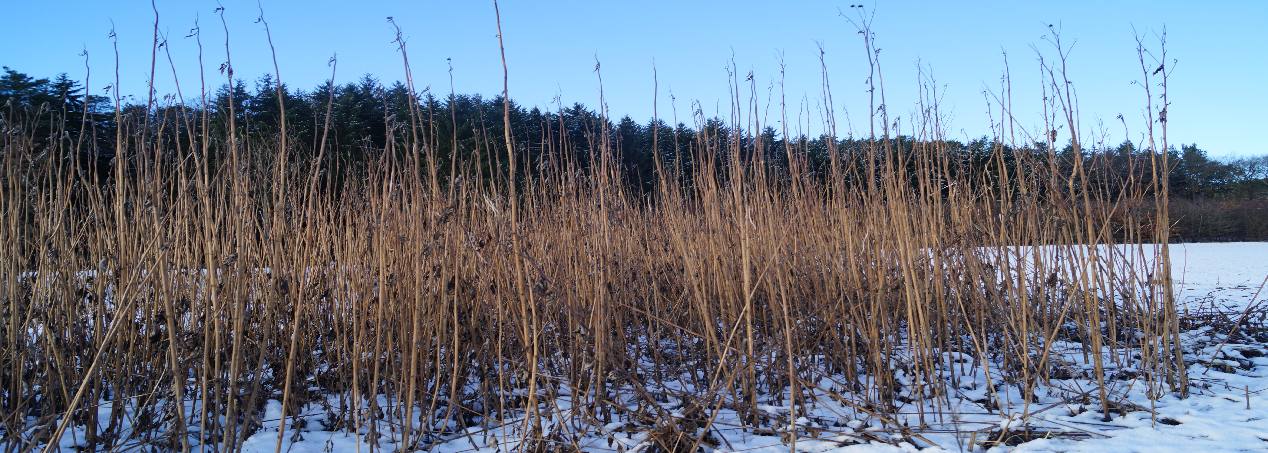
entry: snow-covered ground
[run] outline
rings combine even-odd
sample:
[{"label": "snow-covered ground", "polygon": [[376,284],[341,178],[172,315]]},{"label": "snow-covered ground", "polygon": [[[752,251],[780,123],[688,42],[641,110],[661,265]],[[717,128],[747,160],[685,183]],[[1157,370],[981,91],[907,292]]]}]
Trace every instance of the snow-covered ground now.
[{"label": "snow-covered ground", "polygon": [[[759,415],[771,421],[764,430],[740,429],[740,414],[724,405],[704,411],[712,423],[638,424],[631,418],[607,424],[575,423],[581,415],[572,412],[570,395],[560,395],[545,408],[543,433],[552,433],[550,451],[573,452],[667,453],[657,448],[651,437],[679,430],[701,439],[704,452],[783,452],[834,453],[923,451],[1022,452],[1207,452],[1268,450],[1268,329],[1263,329],[1267,294],[1257,294],[1268,273],[1268,243],[1171,245],[1175,292],[1185,314],[1202,322],[1188,322],[1182,335],[1191,383],[1189,397],[1181,399],[1163,383],[1142,380],[1130,360],[1119,366],[1108,364],[1115,351],[1106,350],[1106,400],[1112,401],[1108,421],[1082,345],[1058,341],[1051,352],[1054,360],[1070,368],[1070,377],[1035,385],[1033,400],[1026,404],[1021,388],[990,381],[987,373],[953,373],[962,363],[978,362],[965,354],[944,352],[943,374],[954,394],[902,406],[896,414],[877,414],[851,403],[847,386],[828,377],[803,390],[808,402],[795,421],[795,436],[788,435],[792,408],[787,397],[766,400]],[[479,424],[451,433],[425,445],[401,445],[390,425],[383,424],[376,442],[362,428],[359,435],[326,428],[331,425],[329,405],[308,404],[298,430],[289,423],[280,451],[293,453],[397,451],[412,450],[440,453],[496,453],[524,451],[518,420]],[[242,445],[245,452],[273,452],[277,444],[281,403],[270,401],[266,408],[264,426]],[[660,409],[674,417],[689,417],[695,409],[689,382],[656,394]],[[1252,321],[1235,332],[1230,330],[1245,312]],[[73,428],[61,444],[70,449],[76,432]],[[644,410],[634,399],[617,402]],[[917,386],[904,380],[907,390]]]},{"label": "snow-covered ground", "polygon": [[1268,275],[1268,242],[1250,243],[1171,244],[1171,258],[1177,298],[1192,309],[1207,307],[1211,304],[1227,310],[1244,309]]}]

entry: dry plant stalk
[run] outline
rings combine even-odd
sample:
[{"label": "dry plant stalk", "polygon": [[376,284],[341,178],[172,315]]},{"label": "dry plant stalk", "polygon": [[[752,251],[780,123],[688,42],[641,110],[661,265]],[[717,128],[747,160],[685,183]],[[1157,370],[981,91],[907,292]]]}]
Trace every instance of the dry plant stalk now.
[{"label": "dry plant stalk", "polygon": [[[1048,353],[1057,340],[1078,340],[1102,383],[1107,351],[1121,347],[1141,354],[1141,371],[1164,392],[1186,391],[1165,248],[1168,233],[1165,215],[1167,162],[1150,162],[1150,178],[1125,182],[1125,191],[1084,184],[1097,168],[1070,167],[1045,130],[1047,153],[1014,153],[999,144],[984,172],[949,149],[931,83],[926,84],[922,115],[905,132],[881,113],[868,140],[829,141],[829,169],[813,174],[808,142],[789,142],[785,168],[766,161],[762,141],[734,131],[763,129],[757,90],[741,105],[737,74],[731,124],[714,123],[697,111],[697,136],[684,138],[683,150],[697,165],[684,169],[681,158],[657,160],[658,190],[650,202],[620,181],[619,154],[605,130],[591,135],[592,167],[582,172],[564,135],[550,137],[543,166],[518,161],[516,143],[484,137],[477,157],[502,171],[438,178],[433,132],[419,126],[423,111],[383,112],[403,118],[388,141],[361,178],[332,179],[327,173],[325,135],[315,151],[286,138],[249,142],[233,117],[213,119],[207,111],[147,107],[140,118],[118,112],[118,155],[105,182],[57,158],[84,145],[62,139],[38,149],[21,110],[0,113],[6,129],[0,151],[0,396],[4,453],[27,451],[69,423],[91,426],[81,444],[92,450],[149,446],[170,450],[233,451],[261,427],[264,404],[279,399],[286,418],[309,404],[327,408],[331,430],[358,432],[374,452],[380,433],[420,448],[473,425],[518,434],[526,451],[576,447],[575,434],[619,419],[648,426],[662,452],[696,451],[721,410],[735,410],[754,432],[805,433],[795,422],[819,391],[848,395],[849,404],[885,423],[903,404],[948,400],[945,356],[959,352],[975,363],[951,366],[959,376],[987,372],[992,383],[1032,390],[1061,368]],[[1062,55],[1055,65],[1045,61],[1050,116],[1079,131]],[[786,398],[793,411],[773,421],[756,406]],[[872,34],[863,26],[877,93],[884,104]],[[659,407],[670,398],[683,404],[677,419]],[[223,136],[192,134],[224,120]],[[1149,272],[1133,271],[1149,259],[1159,267]],[[555,405],[562,397],[571,403],[566,415]]]}]

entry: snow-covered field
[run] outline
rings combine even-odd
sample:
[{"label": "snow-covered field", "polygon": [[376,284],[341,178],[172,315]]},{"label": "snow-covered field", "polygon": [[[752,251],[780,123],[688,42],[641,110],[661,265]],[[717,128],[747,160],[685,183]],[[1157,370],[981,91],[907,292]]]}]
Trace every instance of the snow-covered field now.
[{"label": "snow-covered field", "polygon": [[1176,296],[1190,308],[1209,307],[1213,302],[1218,308],[1231,309],[1245,308],[1268,274],[1268,242],[1245,243],[1174,244],[1170,246],[1174,280],[1177,288]]},{"label": "snow-covered field", "polygon": [[[576,423],[586,415],[571,412],[571,395],[561,394],[546,404],[542,433],[549,433],[551,451],[682,453],[658,448],[651,438],[682,430],[702,441],[700,447],[707,452],[786,452],[833,453],[922,451],[1204,452],[1268,450],[1268,329],[1264,329],[1268,294],[1258,294],[1268,273],[1268,243],[1171,245],[1175,293],[1182,302],[1181,313],[1191,318],[1182,334],[1190,380],[1189,397],[1181,399],[1163,383],[1142,380],[1129,359],[1120,367],[1107,364],[1105,399],[1112,402],[1107,420],[1083,345],[1058,341],[1051,352],[1054,360],[1069,367],[1069,378],[1035,384],[1030,404],[1023,399],[1021,385],[1011,386],[989,381],[991,373],[952,373],[974,360],[966,354],[943,352],[943,375],[955,393],[945,397],[918,398],[894,414],[878,414],[850,403],[847,388],[829,377],[802,390],[807,402],[803,410],[790,406],[787,397],[772,399],[759,406],[761,416],[770,420],[767,430],[742,430],[738,411],[722,406],[703,411],[710,423],[640,424],[631,416],[612,423]],[[460,428],[425,445],[401,445],[392,426],[383,423],[376,442],[363,427],[358,435],[330,429],[331,405],[309,404],[299,424],[288,423],[280,451],[293,453],[393,451],[410,450],[440,453],[525,451],[519,421],[509,420]],[[689,418],[701,412],[693,400],[691,383],[684,383],[674,391],[657,392],[654,404],[670,419]],[[243,443],[245,452],[273,452],[277,446],[280,403],[271,400],[266,407],[264,427]],[[63,451],[73,451],[75,428],[62,439]],[[643,411],[645,402],[632,399],[615,403]],[[1122,351],[1103,350],[1106,360]],[[1244,314],[1248,322],[1233,330]]]}]

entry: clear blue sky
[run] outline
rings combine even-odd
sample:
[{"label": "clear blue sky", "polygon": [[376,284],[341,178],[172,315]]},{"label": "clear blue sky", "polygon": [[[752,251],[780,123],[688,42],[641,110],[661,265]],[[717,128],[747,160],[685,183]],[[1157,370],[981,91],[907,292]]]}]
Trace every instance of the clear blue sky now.
[{"label": "clear blue sky", "polygon": [[[1074,43],[1069,74],[1079,93],[1085,140],[1103,133],[1111,143],[1141,138],[1144,91],[1130,83],[1140,77],[1132,26],[1156,49],[1155,33],[1167,27],[1169,57],[1180,60],[1171,79],[1170,142],[1195,143],[1215,156],[1268,154],[1261,132],[1268,123],[1268,39],[1263,34],[1263,21],[1268,18],[1268,1],[972,1],[870,0],[891,114],[909,118],[915,109],[917,61],[932,70],[954,124],[948,130],[953,139],[990,134],[984,89],[998,89],[1006,51],[1013,80],[1014,111],[1028,129],[1042,123],[1037,60],[1032,45],[1048,51],[1046,24],[1057,24],[1066,43]],[[800,105],[809,108],[811,132],[817,132],[823,107],[818,42],[824,47],[840,127],[866,133],[866,60],[859,36],[838,10],[851,14],[850,1],[804,0],[793,2],[648,0],[629,2],[564,0],[537,2],[506,0],[500,2],[512,98],[526,105],[553,109],[554,98],[598,106],[599,83],[594,71],[596,57],[602,64],[604,94],[613,116],[628,114],[643,123],[652,117],[654,59],[659,76],[661,118],[672,120],[671,91],[679,120],[690,124],[691,100],[699,101],[706,114],[728,115],[728,65],[733,59],[741,78],[753,71],[763,105],[772,89],[778,103],[781,53],[787,67],[785,86],[793,122]],[[492,1],[393,1],[259,0],[272,31],[284,83],[311,90],[329,77],[328,58],[339,53],[338,82],[350,82],[369,72],[387,83],[403,78],[404,70],[386,16],[393,16],[406,35],[416,84],[443,94],[450,90],[446,58],[452,58],[455,90],[460,93],[500,94],[502,79]],[[148,1],[6,1],[0,21],[0,64],[42,78],[64,72],[81,80],[86,72],[81,50],[89,50],[94,94],[114,80],[114,55],[108,34],[113,24],[118,36],[121,92],[142,97],[148,75],[154,15]],[[204,74],[217,86],[225,80],[216,70],[225,59],[225,35],[213,0],[158,0],[159,30],[167,34],[179,78],[188,99],[199,83],[198,48],[187,35],[198,17],[202,28]],[[256,1],[223,0],[236,75],[249,81],[273,69]],[[154,85],[160,93],[174,92],[171,69],[162,57]],[[768,114],[770,124],[779,129],[778,104]],[[1116,118],[1120,113],[1129,121],[1126,133]],[[743,100],[749,99],[748,84],[741,83]]]}]

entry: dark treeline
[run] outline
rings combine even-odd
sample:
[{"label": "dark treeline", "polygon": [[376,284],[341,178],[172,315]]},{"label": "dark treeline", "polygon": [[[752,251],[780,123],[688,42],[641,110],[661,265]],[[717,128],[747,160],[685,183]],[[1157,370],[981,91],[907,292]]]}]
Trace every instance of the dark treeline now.
[{"label": "dark treeline", "polygon": [[[763,161],[775,177],[788,177],[789,154],[801,156],[808,166],[802,173],[823,181],[835,174],[845,184],[864,184],[869,165],[914,165],[915,159],[902,159],[912,153],[940,152],[951,165],[948,174],[970,171],[969,180],[999,189],[1021,165],[1059,165],[1067,175],[1080,165],[1089,170],[1077,181],[1114,193],[1131,178],[1149,178],[1156,155],[1129,142],[1097,148],[1084,145],[1077,157],[1071,144],[1052,151],[1047,143],[1013,146],[985,137],[967,142],[902,136],[886,140],[891,156],[872,156],[878,162],[865,161],[867,139],[798,136],[785,137],[769,125],[751,125],[755,131],[736,128],[733,123],[696,114],[691,124],[611,119],[579,103],[547,110],[512,103],[510,110],[512,139],[521,163],[517,173],[558,167],[587,172],[601,149],[615,151],[626,185],[648,195],[661,179],[689,188],[699,159],[712,159],[724,165],[737,151],[741,162]],[[494,182],[508,170],[503,135],[501,96],[412,94],[400,81],[387,86],[368,74],[353,82],[304,90],[282,86],[290,157],[301,163],[310,161],[324,148],[323,164],[333,188],[346,178],[355,178],[389,152],[400,158],[431,156],[439,182],[458,175]],[[61,149],[74,150],[81,169],[94,167],[98,183],[106,182],[121,138],[125,155],[134,136],[160,137],[173,151],[197,143],[215,143],[227,136],[231,118],[247,150],[274,150],[281,122],[276,82],[268,75],[249,83],[238,80],[207,95],[187,93],[121,103],[116,117],[115,99],[87,94],[82,84],[62,74],[52,79],[35,78],[6,67],[0,79],[0,101],[9,124],[0,125],[7,130],[27,129],[36,140],[31,149],[48,149],[57,140]],[[1268,239],[1268,155],[1220,161],[1193,144],[1167,150],[1170,168],[1169,186],[1177,237],[1188,240]],[[834,155],[855,171],[830,172]],[[208,159],[223,159],[224,146],[207,148]],[[401,143],[425,143],[426,149],[402,149]],[[658,162],[667,174],[657,175]]]}]

